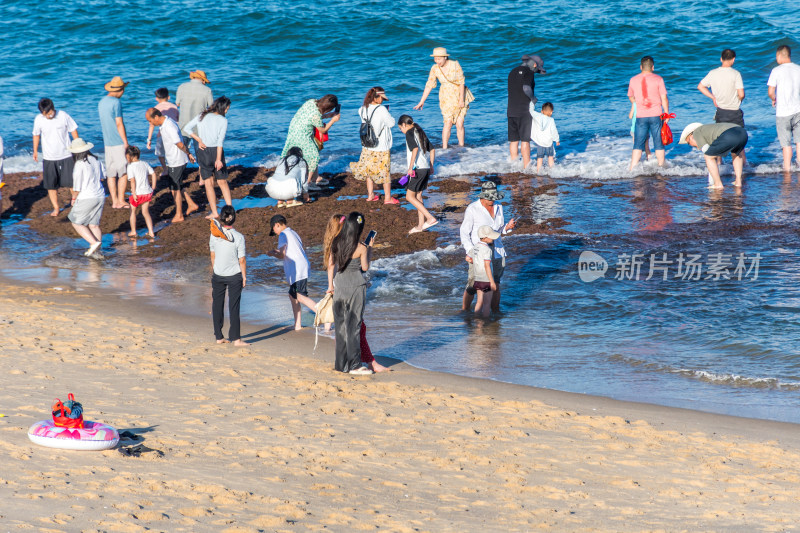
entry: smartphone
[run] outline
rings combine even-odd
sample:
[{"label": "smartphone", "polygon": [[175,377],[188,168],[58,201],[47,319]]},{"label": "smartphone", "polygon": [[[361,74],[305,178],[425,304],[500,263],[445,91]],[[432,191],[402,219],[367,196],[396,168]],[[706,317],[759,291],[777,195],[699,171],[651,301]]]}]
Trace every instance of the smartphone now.
[{"label": "smartphone", "polygon": [[334,115],[340,114],[341,106],[341,104],[337,103],[334,110]]},{"label": "smartphone", "polygon": [[366,246],[370,246],[372,245],[377,234],[377,230],[371,230],[368,234],[363,243]]}]

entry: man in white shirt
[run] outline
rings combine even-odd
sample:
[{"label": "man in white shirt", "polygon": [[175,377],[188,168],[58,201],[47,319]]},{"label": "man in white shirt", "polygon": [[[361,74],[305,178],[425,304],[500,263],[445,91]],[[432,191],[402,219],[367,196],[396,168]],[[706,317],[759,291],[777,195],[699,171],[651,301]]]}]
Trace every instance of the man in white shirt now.
[{"label": "man in white shirt", "polygon": [[[482,185],[478,200],[472,203],[467,207],[460,230],[461,243],[466,252],[466,261],[472,264],[471,250],[479,243],[478,229],[483,226],[490,226],[493,230],[505,235],[513,230],[516,223],[514,219],[505,224],[502,205],[496,201],[503,198],[504,194],[497,191],[496,183],[487,180]],[[494,242],[493,248],[492,271],[498,289],[492,293],[492,311],[499,312],[500,294],[500,282],[505,266],[506,253],[500,236]],[[476,290],[471,286],[473,279],[469,279],[462,298],[462,310],[470,310]]]},{"label": "man in white shirt", "polygon": [[772,70],[768,80],[768,94],[776,111],[776,127],[783,154],[783,169],[785,173],[791,171],[792,149],[792,136],[796,145],[797,151],[797,161],[800,166],[800,66],[791,62],[791,50],[787,45],[782,45],[777,48],[776,59],[778,66]]},{"label": "man in white shirt", "polygon": [[69,150],[71,133],[73,139],[78,138],[77,123],[65,112],[56,110],[52,101],[47,98],[42,98],[38,105],[40,112],[34,120],[33,133],[33,159],[38,162],[38,149],[41,140],[43,163],[43,176],[42,183],[47,193],[53,208],[50,216],[58,216],[60,209],[58,203],[58,189],[62,187],[71,188],[74,163],[72,154]]},{"label": "man in white shirt", "polygon": [[159,132],[163,141],[168,174],[170,180],[169,187],[174,199],[176,208],[172,222],[182,222],[184,219],[181,192],[187,203],[186,216],[198,210],[199,206],[192,200],[187,190],[183,188],[182,178],[188,161],[195,162],[195,159],[184,144],[178,124],[171,118],[164,115],[155,107],[147,109],[146,118],[149,123],[160,128]]}]

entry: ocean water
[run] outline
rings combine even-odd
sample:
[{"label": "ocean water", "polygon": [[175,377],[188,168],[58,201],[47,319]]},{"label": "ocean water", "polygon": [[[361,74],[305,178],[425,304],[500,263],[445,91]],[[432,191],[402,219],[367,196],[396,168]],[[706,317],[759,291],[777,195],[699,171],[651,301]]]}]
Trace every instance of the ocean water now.
[{"label": "ocean water", "polygon": [[[536,78],[536,97],[554,103],[561,139],[557,167],[548,174],[565,194],[535,197],[523,213],[536,219],[564,217],[573,236],[509,236],[503,316],[488,323],[458,312],[465,273],[459,243],[445,240],[437,250],[374,262],[367,319],[376,353],[400,357],[417,366],[490,379],[754,417],[800,422],[800,346],[798,272],[800,178],[778,176],[780,154],[766,83],[777,44],[798,45],[800,13],[792,2],[693,2],[669,0],[648,6],[628,0],[601,2],[441,2],[417,3],[224,1],[201,6],[194,2],[53,3],[45,20],[33,6],[18,2],[5,3],[0,23],[5,35],[0,58],[9,68],[0,81],[0,131],[6,146],[6,171],[33,171],[30,134],[38,98],[48,96],[75,118],[85,139],[101,144],[95,109],[104,83],[116,74],[131,82],[122,101],[131,142],[143,146],[148,126],[143,117],[157,87],[175,88],[196,68],[207,70],[214,93],[232,98],[227,149],[230,162],[269,166],[277,160],[290,119],[304,100],[330,92],[339,95],[344,112],[323,152],[322,171],[342,171],[359,153],[357,109],[368,87],[381,84],[389,93],[392,114],[410,113],[438,143],[441,121],[435,91],[421,112],[412,111],[424,88],[433,46],[446,46],[462,65],[476,98],[467,118],[467,147],[437,154],[439,176],[467,176],[516,170],[507,160],[505,105],[506,75],[523,53],[539,53],[549,73]],[[705,170],[700,155],[675,144],[668,151],[669,166],[657,178],[651,164],[629,174],[626,163],[631,147],[626,89],[642,55],[653,55],[669,92],[675,134],[688,122],[713,120],[713,106],[695,88],[726,46],[736,49],[747,95],[743,107],[750,137],[747,187],[741,192],[710,193],[704,188]],[[169,304],[180,300],[201,311],[207,304],[205,262],[164,265],[139,259],[131,245],[113,235],[105,236],[106,265],[84,260],[79,239],[51,239],[33,235],[14,220],[4,220],[0,234],[0,264],[5,274],[54,284],[92,285]],[[288,321],[288,308],[264,303],[285,300],[277,264],[261,255],[251,261],[262,280],[245,294],[245,317],[255,322]],[[676,279],[678,258],[698,254],[706,268],[715,253],[730,258],[729,279]],[[583,251],[593,251],[609,262],[605,278],[587,284],[578,277],[578,259]],[[641,279],[614,279],[625,253],[643,256]],[[646,280],[651,253],[671,261],[667,281],[657,274]],[[758,271],[736,279],[736,257],[760,257]],[[404,161],[402,136],[395,132],[395,169]],[[314,272],[310,287],[323,287],[323,274]],[[604,186],[588,189],[589,181],[603,180]]]},{"label": "ocean water", "polygon": [[[536,77],[536,94],[540,101],[553,101],[562,143],[558,153],[563,165],[560,175],[606,178],[628,175],[623,162],[629,143],[627,84],[645,53],[653,56],[668,88],[676,133],[691,121],[713,121],[714,106],[695,87],[709,69],[718,67],[721,48],[734,47],[747,94],[743,107],[751,138],[748,152],[757,172],[773,172],[779,148],[774,133],[774,114],[765,88],[777,44],[797,45],[800,28],[800,11],[789,1],[736,1],[720,3],[676,0],[647,4],[631,0],[599,2],[554,0],[531,2],[456,1],[379,3],[370,1],[286,2],[241,0],[203,4],[185,1],[50,3],[46,20],[29,3],[4,2],[0,23],[5,37],[0,52],[6,71],[0,82],[0,134],[6,141],[7,170],[32,170],[38,167],[30,158],[32,125],[38,99],[47,96],[74,117],[82,135],[95,144],[102,144],[96,110],[105,82],[118,75],[131,82],[122,101],[131,142],[143,146],[147,134],[144,111],[155,102],[152,91],[163,85],[174,92],[193,69],[205,69],[215,94],[232,98],[227,148],[230,160],[246,164],[275,164],[293,113],[307,99],[330,93],[339,95],[344,113],[323,153],[322,170],[343,170],[359,151],[357,110],[370,86],[381,85],[388,91],[392,115],[411,113],[437,143],[442,131],[436,91],[430,96],[422,112],[411,109],[420,99],[432,61],[429,56],[434,46],[445,46],[461,63],[476,98],[466,119],[469,150],[440,155],[439,175],[506,170],[506,76],[525,52],[541,54],[549,74]],[[668,151],[678,173],[701,173],[697,155],[686,157],[689,147],[674,147]],[[396,162],[404,158],[402,136],[395,131]]]}]

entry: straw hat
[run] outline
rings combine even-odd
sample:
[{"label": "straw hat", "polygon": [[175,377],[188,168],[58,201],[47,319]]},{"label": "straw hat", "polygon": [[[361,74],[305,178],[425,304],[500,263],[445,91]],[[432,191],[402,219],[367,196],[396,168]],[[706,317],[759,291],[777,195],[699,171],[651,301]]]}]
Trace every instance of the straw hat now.
[{"label": "straw hat", "polygon": [[449,55],[447,52],[446,48],[442,47],[437,47],[433,49],[433,54],[432,52],[431,57],[449,57]]},{"label": "straw hat", "polygon": [[198,79],[204,82],[205,83],[210,83],[210,82],[207,77],[205,72],[202,70],[195,70],[197,71],[190,72],[190,79]]},{"label": "straw hat", "polygon": [[88,143],[81,138],[73,139],[69,147],[69,151],[74,154],[82,153],[88,151],[94,147],[93,143]]},{"label": "straw hat", "polygon": [[696,122],[692,123],[685,127],[680,137],[679,144],[687,144],[687,140],[688,136],[692,134],[697,128],[703,125],[702,123]]},{"label": "straw hat", "polygon": [[112,80],[104,85],[105,90],[110,92],[114,92],[122,90],[130,83],[128,82],[124,82],[121,77],[115,75]]}]

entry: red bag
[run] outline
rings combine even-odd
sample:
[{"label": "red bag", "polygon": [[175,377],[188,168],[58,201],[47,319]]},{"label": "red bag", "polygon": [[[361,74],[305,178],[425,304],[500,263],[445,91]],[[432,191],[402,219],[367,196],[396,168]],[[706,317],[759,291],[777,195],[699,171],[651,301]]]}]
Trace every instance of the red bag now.
[{"label": "red bag", "polygon": [[660,118],[662,122],[661,133],[661,139],[664,146],[671,144],[673,141],[673,135],[671,129],[668,124],[665,120],[676,118],[674,113],[666,114],[668,113],[663,113]]},{"label": "red bag", "polygon": [[314,127],[314,140],[319,150],[323,149],[324,142],[327,142],[329,138],[327,132],[323,132],[318,128]]},{"label": "red bag", "polygon": [[52,413],[54,424],[59,427],[71,428],[72,429],[84,427],[84,422],[82,414],[82,407],[80,403],[76,402],[72,393],[69,393],[66,405],[56,398],[52,408]]}]

